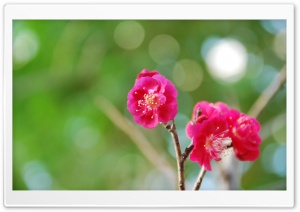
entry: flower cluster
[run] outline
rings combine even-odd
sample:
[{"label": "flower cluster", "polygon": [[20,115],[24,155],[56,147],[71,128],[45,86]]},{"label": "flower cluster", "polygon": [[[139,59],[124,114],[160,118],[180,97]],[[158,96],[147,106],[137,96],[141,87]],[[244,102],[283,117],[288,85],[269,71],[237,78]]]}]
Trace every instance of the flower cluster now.
[{"label": "flower cluster", "polygon": [[137,77],[134,87],[129,91],[128,96],[127,107],[131,114],[133,115],[135,122],[147,128],[152,128],[156,127],[160,123],[166,123],[169,121],[174,119],[178,111],[177,96],[177,91],[173,83],[160,74],[158,71],[151,71],[144,69]]},{"label": "flower cluster", "polygon": [[[192,120],[186,125],[186,132],[188,137],[192,139],[193,148],[190,154],[190,159],[195,162],[198,162],[200,166],[203,166],[205,170],[211,170],[211,160],[221,161],[223,154],[226,154],[228,148],[232,147],[236,157],[242,161],[254,161],[259,157],[260,153],[259,147],[262,139],[259,137],[260,125],[257,120],[229,107],[225,103],[219,102],[214,104],[206,101],[201,101],[196,104],[193,111]],[[166,78],[157,71],[151,71],[144,69],[138,75],[135,81],[134,87],[128,92],[127,108],[133,116],[136,123],[150,129],[155,127],[160,123],[166,123],[174,119],[178,111],[177,97],[178,93],[173,83]],[[180,151],[177,159],[180,161]],[[180,145],[176,148],[180,149]],[[175,136],[177,137],[177,131]]]},{"label": "flower cluster", "polygon": [[192,140],[194,147],[190,157],[192,161],[197,162],[207,170],[211,170],[210,160],[220,161],[222,157],[222,154],[226,152],[227,148],[232,147],[237,158],[243,161],[253,161],[257,159],[260,153],[259,148],[261,141],[259,134],[260,128],[259,122],[255,119],[237,111],[229,108],[226,104],[219,102],[215,104],[203,101],[195,104],[192,120],[187,124],[186,131],[187,134]]}]

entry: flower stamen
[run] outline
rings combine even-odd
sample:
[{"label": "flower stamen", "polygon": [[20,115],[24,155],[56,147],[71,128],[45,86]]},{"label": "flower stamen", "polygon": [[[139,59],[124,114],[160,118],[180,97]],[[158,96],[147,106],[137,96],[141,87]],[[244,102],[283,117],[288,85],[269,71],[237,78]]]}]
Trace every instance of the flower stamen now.
[{"label": "flower stamen", "polygon": [[212,158],[216,160],[220,159],[220,155],[226,150],[229,143],[231,143],[231,139],[228,137],[224,137],[228,130],[226,130],[216,134],[212,134],[208,137],[207,138],[205,143],[204,146],[206,150],[211,156]]},{"label": "flower stamen", "polygon": [[144,105],[142,106],[146,106],[148,110],[152,110],[157,108],[161,103],[160,102],[157,94],[144,94],[144,103],[143,103]]}]

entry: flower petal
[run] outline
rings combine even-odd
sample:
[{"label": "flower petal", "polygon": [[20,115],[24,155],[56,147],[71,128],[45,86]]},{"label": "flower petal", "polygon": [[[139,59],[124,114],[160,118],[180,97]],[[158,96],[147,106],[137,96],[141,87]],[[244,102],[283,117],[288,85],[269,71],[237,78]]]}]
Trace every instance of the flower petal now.
[{"label": "flower petal", "polygon": [[219,111],[221,115],[226,115],[230,110],[229,106],[226,104],[222,102],[216,102],[215,104],[215,108]]},{"label": "flower petal", "polygon": [[139,115],[143,115],[143,113],[145,110],[138,105],[138,101],[144,98],[145,91],[141,89],[133,89],[128,93],[127,102],[127,107],[130,113],[131,113],[135,116],[136,115],[141,116]]},{"label": "flower petal", "polygon": [[226,120],[229,126],[229,128],[232,128],[235,124],[237,120],[240,116],[240,112],[239,112],[236,110],[230,110],[226,115]]},{"label": "flower petal", "polygon": [[164,94],[167,96],[175,98],[178,96],[178,92],[177,90],[171,81],[167,80],[166,87],[165,85],[165,90]]},{"label": "flower petal", "polygon": [[239,152],[240,151],[235,150],[235,154],[238,159],[242,161],[253,161],[257,159],[258,159],[259,155],[260,155],[260,151],[258,147],[257,149],[249,151],[247,151],[243,153]]},{"label": "flower petal", "polygon": [[197,147],[195,145],[190,155],[190,160],[194,162],[196,162],[201,166],[203,166],[203,162],[205,155],[205,151],[203,151],[203,147],[199,146],[201,147]]},{"label": "flower petal", "polygon": [[192,121],[188,122],[188,123],[186,127],[186,133],[187,135],[190,139],[193,138],[193,128],[194,126]]},{"label": "flower petal", "polygon": [[147,70],[148,69],[144,69],[138,74],[137,79],[148,76],[148,77],[152,77],[157,74],[159,74],[159,72],[155,70],[151,71]]},{"label": "flower petal", "polygon": [[150,90],[154,92],[157,92],[160,86],[160,83],[156,80],[151,77],[145,76],[147,77],[144,77],[137,79],[134,87],[136,89],[142,89],[146,91],[149,91]]},{"label": "flower petal", "polygon": [[209,155],[207,154],[206,153],[203,159],[203,165],[205,170],[209,171],[213,170],[211,168],[211,164],[210,163],[211,159]]},{"label": "flower petal", "polygon": [[169,121],[174,119],[178,111],[178,109],[177,104],[165,104],[159,107],[158,107],[157,111],[159,122],[166,123]]},{"label": "flower petal", "polygon": [[198,102],[195,106],[193,111],[193,115],[192,119],[194,119],[198,114],[197,115],[198,111],[199,110],[200,110],[202,115],[208,116],[206,109],[207,108],[208,108],[210,103],[205,101],[200,101],[202,102]]},{"label": "flower petal", "polygon": [[158,116],[156,115],[151,111],[149,111],[149,112],[142,116],[134,116],[134,118],[135,122],[143,126],[143,127],[151,129],[152,128],[156,127],[158,124]]}]

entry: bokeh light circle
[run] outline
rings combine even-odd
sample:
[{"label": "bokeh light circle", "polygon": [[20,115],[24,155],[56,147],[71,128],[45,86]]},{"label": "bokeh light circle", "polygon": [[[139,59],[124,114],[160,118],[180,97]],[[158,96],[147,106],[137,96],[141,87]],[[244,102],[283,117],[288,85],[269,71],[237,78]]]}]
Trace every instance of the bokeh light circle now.
[{"label": "bokeh light circle", "polygon": [[173,79],[177,87],[184,91],[192,91],[198,88],[201,84],[203,77],[203,72],[201,67],[197,61],[188,59],[184,59],[179,61],[175,64],[175,66],[173,72]]},{"label": "bokeh light circle", "polygon": [[267,146],[262,153],[261,157],[262,159],[260,160],[265,171],[270,172],[268,173],[273,173],[281,177],[287,176],[286,175],[286,146],[284,145],[279,145],[275,143],[272,143]]},{"label": "bokeh light circle", "polygon": [[174,61],[178,56],[180,51],[180,47],[176,39],[169,35],[162,34],[164,35],[159,35],[153,38],[150,43],[149,46],[149,53],[151,57],[156,63],[161,64],[168,63]]},{"label": "bokeh light circle", "polygon": [[13,58],[15,63],[19,65],[24,65],[31,61],[36,55],[39,49],[39,43],[38,38],[35,32],[31,30],[27,29],[25,30],[20,31],[14,39],[13,46]]},{"label": "bokeh light circle", "polygon": [[273,47],[274,51],[278,57],[284,60],[286,59],[286,32],[284,31],[282,31],[277,34],[276,35],[273,41]]},{"label": "bokeh light circle", "polygon": [[129,50],[135,49],[139,47],[142,43],[144,39],[145,35],[145,33],[144,29],[142,25],[136,21],[123,21],[118,24],[118,25],[115,30],[114,35],[114,39],[118,46],[119,46],[124,49]]},{"label": "bokeh light circle", "polygon": [[286,20],[263,20],[262,19],[261,24],[266,31],[272,34],[276,34],[281,31],[285,31],[286,29]]},{"label": "bokeh light circle", "polygon": [[39,161],[31,161],[26,163],[25,163],[23,167],[23,179],[26,185],[29,190],[48,190],[52,188],[52,177],[49,173],[44,165],[44,164]]},{"label": "bokeh light circle", "polygon": [[238,41],[234,39],[222,39],[214,43],[208,52],[205,59],[208,66],[208,69],[212,76],[218,79],[228,82],[234,82],[238,80],[245,74],[247,65],[247,52],[244,46]]}]

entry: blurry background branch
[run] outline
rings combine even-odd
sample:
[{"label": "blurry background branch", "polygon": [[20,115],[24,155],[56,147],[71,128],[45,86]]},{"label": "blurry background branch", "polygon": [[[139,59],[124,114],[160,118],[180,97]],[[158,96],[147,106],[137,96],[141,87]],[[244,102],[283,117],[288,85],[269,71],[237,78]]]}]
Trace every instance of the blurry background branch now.
[{"label": "blurry background branch", "polygon": [[95,103],[98,108],[106,114],[106,115],[116,127],[117,127],[130,137],[132,142],[136,145],[141,152],[149,161],[152,165],[167,175],[167,177],[172,178],[173,182],[175,180],[175,176],[170,176],[170,173],[174,173],[174,170],[167,160],[163,156],[163,154],[158,153],[156,149],[152,146],[148,140],[144,135],[132,122],[122,115],[112,103],[103,96],[97,96],[95,99]]},{"label": "blurry background branch", "polygon": [[268,103],[270,100],[276,93],[280,88],[285,81],[286,79],[286,67],[284,66],[281,71],[277,74],[274,79],[270,84],[263,92],[258,98],[252,106],[247,115],[257,118],[264,108]]}]

